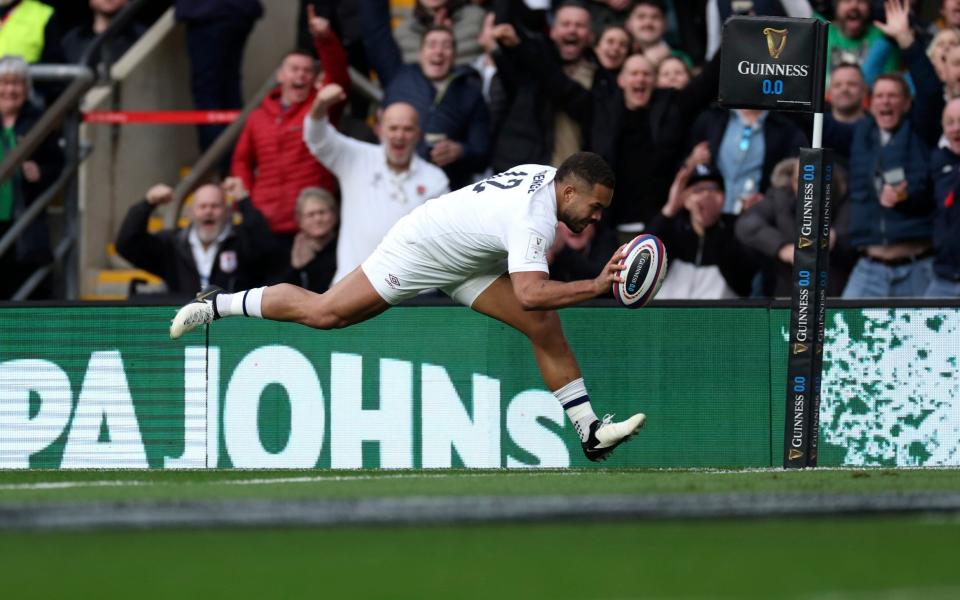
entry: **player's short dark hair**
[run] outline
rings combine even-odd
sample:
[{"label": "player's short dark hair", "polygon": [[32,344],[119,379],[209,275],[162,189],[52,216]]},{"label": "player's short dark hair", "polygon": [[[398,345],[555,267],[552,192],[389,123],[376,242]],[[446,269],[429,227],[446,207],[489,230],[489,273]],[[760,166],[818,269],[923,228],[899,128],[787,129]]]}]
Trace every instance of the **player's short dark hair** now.
[{"label": "player's short dark hair", "polygon": [[600,155],[590,152],[577,152],[565,159],[557,170],[555,177],[556,181],[563,181],[573,176],[587,183],[591,188],[598,184],[613,190],[615,186],[615,175],[612,169]]}]

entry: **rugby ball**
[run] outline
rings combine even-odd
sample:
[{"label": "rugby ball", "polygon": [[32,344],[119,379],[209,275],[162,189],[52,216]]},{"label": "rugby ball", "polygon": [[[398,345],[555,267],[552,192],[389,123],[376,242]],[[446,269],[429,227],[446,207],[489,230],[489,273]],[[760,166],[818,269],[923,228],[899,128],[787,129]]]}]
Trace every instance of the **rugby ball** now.
[{"label": "rugby ball", "polygon": [[625,257],[618,263],[627,267],[621,271],[622,281],[614,283],[613,292],[615,299],[622,305],[629,308],[639,308],[648,303],[659,290],[667,270],[667,254],[663,244],[655,235],[643,234],[636,237],[627,244]]}]

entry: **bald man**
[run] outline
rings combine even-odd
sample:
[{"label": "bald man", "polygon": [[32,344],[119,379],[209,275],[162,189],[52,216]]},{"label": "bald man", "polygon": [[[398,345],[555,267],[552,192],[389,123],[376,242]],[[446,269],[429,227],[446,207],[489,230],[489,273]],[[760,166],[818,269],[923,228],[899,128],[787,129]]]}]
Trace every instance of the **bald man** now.
[{"label": "bald man", "polygon": [[344,91],[337,83],[319,87],[314,104],[304,123],[304,141],[313,155],[339,178],[341,193],[341,222],[337,250],[337,269],[334,278],[334,284],[359,266],[373,251],[395,222],[426,201],[449,191],[449,181],[442,170],[419,157],[415,152],[421,133],[416,109],[408,103],[396,102],[386,107],[381,116],[379,126],[380,145],[362,142],[340,134],[329,122],[327,115],[329,108],[346,98]]},{"label": "bald man", "polygon": [[[209,184],[195,190],[190,207],[190,226],[181,230],[166,230],[155,233],[148,232],[149,219],[154,209],[173,200],[173,188],[164,184],[153,185],[147,192],[143,201],[133,205],[123,221],[116,240],[117,252],[136,266],[162,277],[171,295],[191,296],[199,286],[216,285],[225,289],[238,290],[262,283],[266,278],[268,252],[263,250],[272,248],[272,234],[265,218],[253,205],[240,178],[229,178],[220,186]],[[243,216],[242,223],[233,225],[233,207]],[[235,201],[232,207],[227,202],[228,198]]]}]

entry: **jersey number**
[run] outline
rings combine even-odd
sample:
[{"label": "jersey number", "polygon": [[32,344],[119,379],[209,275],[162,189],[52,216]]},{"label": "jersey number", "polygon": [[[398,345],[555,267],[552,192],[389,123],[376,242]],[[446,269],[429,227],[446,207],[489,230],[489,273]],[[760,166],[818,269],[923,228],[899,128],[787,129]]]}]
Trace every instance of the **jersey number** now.
[{"label": "jersey number", "polygon": [[[477,193],[482,192],[486,189],[484,185],[488,184],[500,189],[510,189],[519,185],[523,180],[517,177],[524,177],[528,173],[522,172],[507,171],[502,173],[497,174],[486,180],[479,182],[471,189]],[[497,181],[496,179],[502,177],[515,177],[504,182]]]}]

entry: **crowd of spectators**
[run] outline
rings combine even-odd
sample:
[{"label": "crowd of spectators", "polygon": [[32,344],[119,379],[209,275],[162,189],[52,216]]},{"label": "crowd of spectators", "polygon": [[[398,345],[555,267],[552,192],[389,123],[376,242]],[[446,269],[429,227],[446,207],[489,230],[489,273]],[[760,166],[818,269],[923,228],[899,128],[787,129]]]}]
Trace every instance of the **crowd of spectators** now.
[{"label": "crowd of spectators", "polygon": [[[195,214],[186,232],[146,233],[150,209],[167,197],[155,187],[129,214],[116,247],[133,263],[164,276],[171,291],[187,293],[195,281],[224,280],[225,266],[242,271],[257,283],[288,281],[321,291],[362,261],[396,220],[430,198],[524,163],[557,165],[575,151],[588,150],[603,155],[618,175],[614,203],[601,223],[578,234],[561,230],[548,254],[554,278],[580,278],[598,270],[615,247],[641,232],[655,233],[665,241],[671,264],[659,297],[693,299],[784,296],[790,292],[799,148],[810,145],[810,115],[717,107],[722,22],[735,13],[830,19],[824,146],[835,149],[837,180],[831,248],[830,294],[853,298],[960,295],[960,221],[954,207],[960,173],[960,0],[562,0],[417,0],[407,18],[392,24],[389,0],[300,0],[303,48],[287,53],[277,72],[277,87],[248,118],[230,163],[230,193],[208,185],[194,196],[246,196],[233,220],[228,205],[218,232],[193,233],[212,218]],[[239,60],[247,36],[269,4],[254,0],[175,0],[177,18],[185,23],[197,108],[239,107]],[[26,62],[75,60],[127,0],[89,0],[92,16],[60,38],[57,16],[38,0],[0,0],[0,55],[28,36],[5,42],[3,33],[21,9],[37,23]],[[162,240],[183,259],[193,259],[194,276],[170,275],[170,260],[146,259],[134,240]],[[383,101],[375,108],[349,93],[349,64],[383,86]],[[337,127],[342,113],[372,126],[372,142],[355,139]],[[0,187],[0,228],[16,205]],[[128,48],[139,32],[131,31],[110,53]],[[210,132],[201,132],[201,147],[211,143]],[[0,68],[0,103],[7,86]],[[227,278],[230,291],[242,277]],[[245,254],[252,238],[256,256]]]}]

